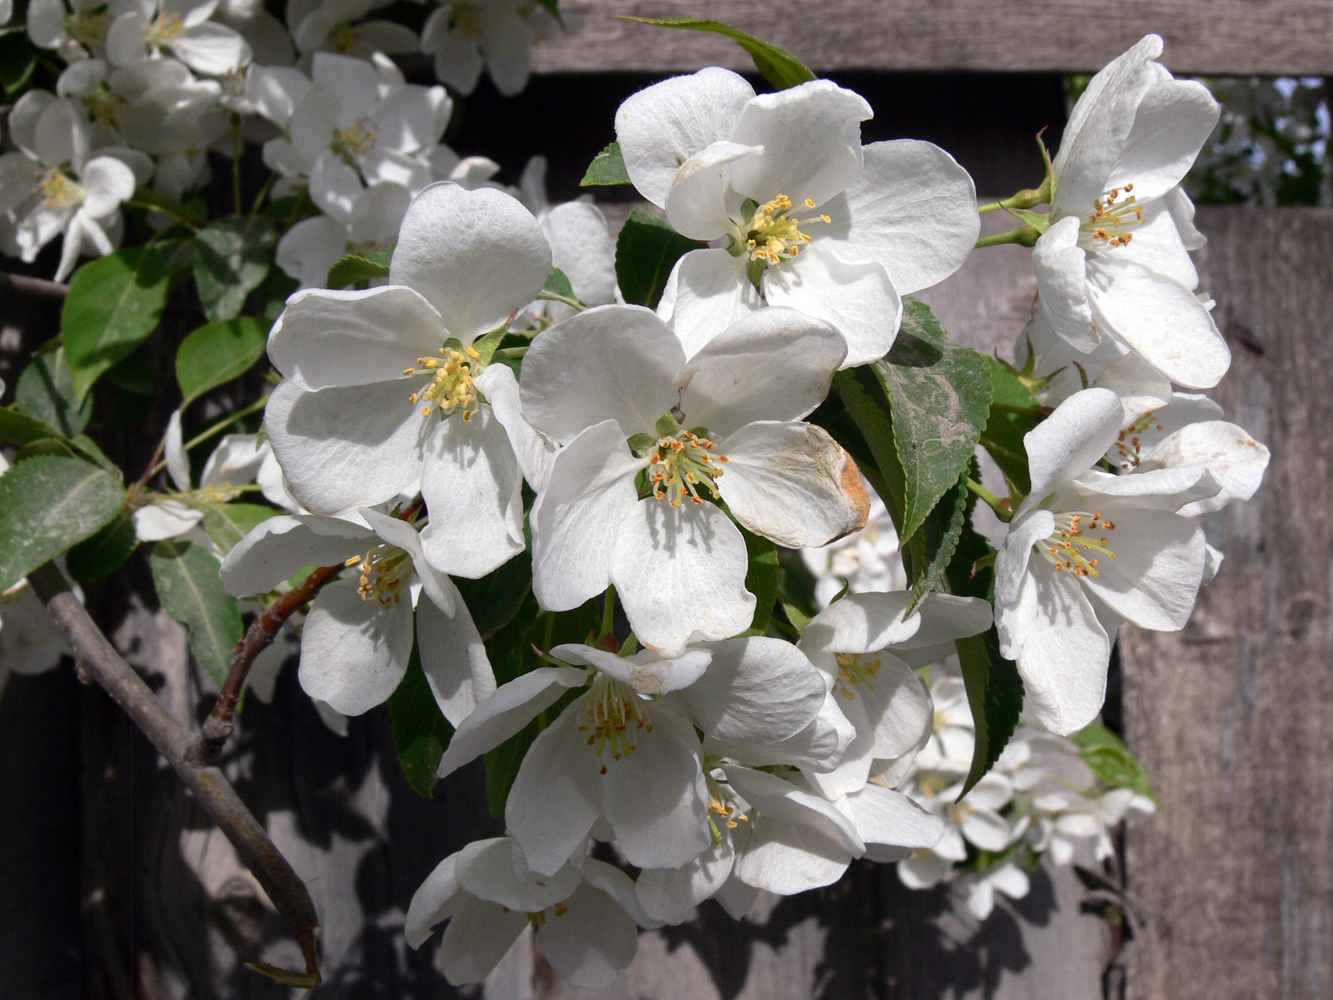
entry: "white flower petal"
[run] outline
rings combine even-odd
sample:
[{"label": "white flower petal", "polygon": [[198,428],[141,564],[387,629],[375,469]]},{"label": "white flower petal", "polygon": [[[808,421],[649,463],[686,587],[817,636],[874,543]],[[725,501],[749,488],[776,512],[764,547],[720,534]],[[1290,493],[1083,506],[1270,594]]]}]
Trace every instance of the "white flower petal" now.
[{"label": "white flower petal", "polygon": [[[443,323],[437,311],[416,292],[399,284],[360,290],[307,289],[293,294],[269,334],[268,351],[270,360],[283,375],[309,391],[338,386],[356,386],[402,378],[402,369],[416,367],[419,357],[435,358],[445,338]],[[407,398],[417,381],[405,380],[401,389],[405,410]],[[426,382],[424,374],[416,380]]]},{"label": "white flower petal", "polygon": [[[959,269],[970,254],[980,231],[980,217],[976,210],[975,186],[969,174],[946,151],[929,142],[904,139],[873,143],[864,147],[864,170],[845,192],[848,228],[843,239],[860,253],[871,255],[886,267],[897,292],[905,295],[935,285]],[[835,207],[826,204],[823,210],[832,216]]]},{"label": "white flower petal", "polygon": [[774,307],[747,314],[711,339],[689,359],[678,381],[684,386],[680,403],[688,426],[705,426],[715,440],[729,435],[756,420],[802,420],[825,400],[833,377],[846,355],[846,343],[832,326],[789,309]]},{"label": "white flower petal", "polygon": [[903,859],[916,849],[929,849],[937,844],[944,831],[944,822],[925,810],[903,794],[871,783],[838,801],[836,805],[851,818],[867,848],[865,856],[873,861],[881,863]]},{"label": "white flower petal", "polygon": [[1028,502],[1038,503],[1055,487],[1070,480],[1099,461],[1117,437],[1123,417],[1123,410],[1117,396],[1108,389],[1092,388],[1074,394],[1058,406],[1049,417],[1023,438],[1029,461],[1031,487]]},{"label": "white flower petal", "polygon": [[303,630],[299,679],[305,692],[345,715],[357,716],[386,701],[397,687],[407,669],[413,642],[412,609],[410,602],[399,601],[385,607],[377,599],[362,599],[355,579],[340,579],[323,587],[307,615]]},{"label": "white flower petal", "polygon": [[535,218],[518,201],[492,188],[469,191],[448,182],[431,185],[416,198],[406,213],[390,267],[390,282],[415,288],[440,312],[449,335],[469,345],[474,337],[501,326],[515,310],[534,300],[551,271],[551,252]]},{"label": "white flower petal", "polygon": [[575,987],[589,989],[607,986],[632,962],[637,951],[638,931],[633,920],[611,895],[585,884],[578,887],[567,900],[568,912],[558,919],[549,919],[540,926],[537,935],[542,954],[561,977]]},{"label": "white flower petal", "polygon": [[888,272],[882,264],[870,260],[854,262],[841,259],[833,240],[820,241],[817,236],[795,259],[767,269],[762,280],[763,293],[769,305],[789,307],[830,323],[837,328],[847,342],[848,348],[842,367],[849,368],[875,361],[887,354],[895,339],[901,321],[902,303]]},{"label": "white flower petal", "polygon": [[608,420],[587,429],[553,457],[545,486],[529,513],[533,537],[533,591],[542,607],[552,610],[569,610],[607,589],[616,529],[639,503],[633,477],[647,462],[633,458],[625,445],[623,432],[615,421]]},{"label": "white flower petal", "polygon": [[652,311],[636,306],[608,305],[582,312],[538,335],[524,357],[520,394],[524,416],[537,428],[561,442],[568,442],[585,429],[606,420],[617,420],[625,438],[637,433],[653,433],[657,420],[679,401],[676,377],[686,359],[678,338]]},{"label": "white flower petal", "polygon": [[[617,523],[609,555],[609,570],[635,634],[643,644],[670,652],[681,650],[689,642],[728,638],[744,630],[752,621],[756,600],[743,586],[749,562],[742,534],[715,505],[687,503],[677,508],[664,501],[650,499],[634,504]],[[596,529],[607,533],[609,520],[596,525]]]},{"label": "white flower petal", "polygon": [[681,257],[673,268],[656,311],[674,330],[686,355],[693,356],[717,335],[762,307],[758,291],[748,279],[746,258],[734,256],[724,248],[692,250]]},{"label": "white flower petal", "polygon": [[522,479],[506,430],[485,406],[468,422],[459,414],[434,422],[423,449],[422,494],[431,517],[420,538],[428,560],[442,572],[473,579],[486,575],[525,548],[521,491]]},{"label": "white flower petal", "polygon": [[1073,216],[1056,221],[1038,240],[1033,249],[1032,260],[1038,288],[1040,307],[1055,333],[1077,350],[1086,353],[1094,351],[1101,339],[1093,324],[1088,287],[1085,250],[1078,245],[1080,220]]},{"label": "white flower petal", "polygon": [[570,668],[539,667],[505,684],[482,699],[475,710],[459,723],[441,760],[437,774],[443,777],[503,742],[523,729],[531,720],[561,697],[567,689],[582,685],[586,679],[584,673]]},{"label": "white flower petal", "polygon": [[853,459],[822,427],[798,421],[755,421],[718,443],[718,452],[730,460],[717,484],[733,515],[750,530],[791,548],[823,545],[865,526],[871,501]]},{"label": "white flower petal", "polygon": [[280,514],[261,522],[234,546],[223,559],[220,572],[224,588],[235,596],[262,594],[292,577],[305,567],[331,565],[342,562],[373,544],[373,534],[364,526],[342,519],[305,514],[299,515]]},{"label": "white flower petal", "polygon": [[727,138],[748,102],[756,95],[744,78],[728,70],[710,67],[689,76],[675,77],[652,86],[628,98],[616,112],[615,129],[628,175],[640,194],[659,207],[664,207],[677,170],[685,161],[717,140]]},{"label": "white flower petal", "polygon": [[586,695],[568,707],[559,718],[535,739],[524,758],[507,799],[505,821],[517,845],[515,864],[542,875],[553,875],[571,858],[587,836],[602,810],[603,784],[599,773],[600,759],[578,727],[586,705]]},{"label": "white flower petal", "polygon": [[308,393],[292,381],[285,381],[271,394],[266,410],[266,425],[271,443],[292,495],[311,511],[335,513],[356,505],[381,503],[395,498],[402,490],[416,482],[421,472],[421,438],[429,426],[404,396],[401,379],[362,386],[336,387]]},{"label": "white flower petal", "polygon": [[860,123],[874,116],[869,103],[859,95],[826,80],[816,80],[773,93],[757,96],[746,104],[729,137],[732,141],[765,148],[762,156],[735,163],[732,168],[732,182],[735,190],[763,204],[782,193],[798,204],[809,198],[819,205],[845,190],[861,173],[863,162]]}]

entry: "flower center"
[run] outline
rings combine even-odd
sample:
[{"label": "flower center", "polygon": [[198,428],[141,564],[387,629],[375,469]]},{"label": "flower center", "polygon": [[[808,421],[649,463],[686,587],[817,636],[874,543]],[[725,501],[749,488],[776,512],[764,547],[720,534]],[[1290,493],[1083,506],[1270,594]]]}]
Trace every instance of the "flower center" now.
[{"label": "flower center", "polygon": [[172,45],[183,35],[186,26],[182,15],[172,12],[161,13],[150,27],[147,33],[146,39],[149,45]]},{"label": "flower center", "polygon": [[363,116],[341,131],[335,131],[330,147],[335,153],[350,163],[356,157],[369,153],[376,146],[378,126],[372,119]]},{"label": "flower center", "polygon": [[862,685],[873,691],[875,681],[882,664],[879,655],[839,653],[835,656],[840,669],[835,686],[836,692],[849,700],[855,700],[856,695],[853,688]]},{"label": "flower center", "polygon": [[667,500],[674,507],[680,507],[686,498],[695,503],[705,502],[698,494],[699,487],[706,488],[716,500],[720,495],[715,482],[725,471],[719,466],[729,463],[727,456],[713,453],[715,443],[695,431],[682,429],[675,415],[667,414],[658,423],[658,431],[664,434],[655,441],[655,449],[649,457],[648,481],[654,497]]},{"label": "flower center", "polygon": [[471,346],[461,351],[450,347],[444,347],[439,350],[444,359],[418,357],[416,367],[402,370],[404,375],[428,375],[432,379],[423,390],[410,394],[409,399],[413,405],[423,402],[422,415],[428,417],[436,406],[447,416],[461,407],[464,421],[469,421],[478,410],[477,395],[474,380],[482,366],[476,364],[481,355]]},{"label": "flower center", "polygon": [[1102,519],[1100,513],[1070,512],[1056,516],[1056,530],[1048,539],[1037,543],[1037,548],[1055,567],[1056,571],[1072,571],[1076,576],[1099,577],[1098,562],[1101,557],[1116,559],[1116,553],[1109,547],[1110,536],[1089,537],[1084,531],[1114,531],[1116,525],[1110,520]]},{"label": "flower center", "polygon": [[92,10],[86,10],[76,14],[66,15],[66,33],[80,43],[90,47],[104,42],[109,26],[111,16],[105,5]]},{"label": "flower center", "polygon": [[[637,745],[637,729],[644,729],[651,734],[652,724],[643,711],[641,700],[635,691],[626,684],[606,674],[598,673],[586,697],[583,722],[578,727],[580,732],[588,733],[587,741],[599,757],[609,746],[612,758],[619,760],[633,752]],[[606,774],[607,768],[603,762],[600,773]]]},{"label": "flower center", "polygon": [[1142,209],[1133,193],[1133,183],[1127,183],[1124,188],[1113,188],[1095,202],[1093,211],[1080,226],[1079,245],[1085,249],[1103,249],[1109,247],[1127,246],[1132,240],[1131,228],[1144,224]]},{"label": "flower center", "polygon": [[[731,250],[734,255],[746,255],[748,259],[772,266],[797,256],[802,246],[810,242],[811,237],[801,230],[802,226],[832,222],[827,213],[804,220],[789,215],[794,205],[788,196],[780,194],[770,202],[756,207],[748,221],[737,222]],[[804,203],[807,208],[815,208],[815,202],[807,198]]]},{"label": "flower center", "polygon": [[404,550],[385,544],[373,546],[363,555],[351,556],[345,563],[348,568],[360,564],[360,575],[358,591],[363,600],[377,599],[385,608],[398,603],[410,583],[413,567],[409,554]]},{"label": "flower center", "polygon": [[345,22],[336,26],[329,36],[335,51],[344,55],[350,54],[358,41],[358,31],[349,23]]},{"label": "flower center", "polygon": [[1112,446],[1110,456],[1112,461],[1118,463],[1123,470],[1130,470],[1141,465],[1141,440],[1139,435],[1154,425],[1157,430],[1162,430],[1164,425],[1155,422],[1155,411],[1150,411],[1119,432],[1117,443]]},{"label": "flower center", "polygon": [[[535,928],[546,923],[547,917],[547,911],[544,909],[540,911],[528,912],[525,914],[530,924]],[[568,906],[564,903],[560,903],[550,908],[556,917],[563,917],[568,911]],[[509,912],[507,907],[504,912]]]},{"label": "flower center", "polygon": [[84,100],[93,119],[102,124],[112,128],[119,128],[122,123],[123,117],[129,103],[125,98],[111,91],[104,85]]},{"label": "flower center", "polygon": [[482,21],[480,13],[473,4],[465,2],[455,4],[450,24],[452,30],[472,41],[480,41],[483,36]]},{"label": "flower center", "polygon": [[81,204],[87,195],[85,189],[67,176],[57,167],[50,167],[39,179],[37,189],[47,206],[53,208],[67,208]]}]

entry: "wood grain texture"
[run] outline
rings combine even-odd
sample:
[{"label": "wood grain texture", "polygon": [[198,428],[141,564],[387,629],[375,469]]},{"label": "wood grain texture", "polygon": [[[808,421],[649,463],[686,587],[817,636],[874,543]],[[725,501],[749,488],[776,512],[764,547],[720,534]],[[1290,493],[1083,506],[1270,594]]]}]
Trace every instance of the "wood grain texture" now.
[{"label": "wood grain texture", "polygon": [[1145,923],[1129,978],[1131,996],[1145,1000],[1255,997],[1312,1000],[1333,996],[1333,639],[1333,527],[1329,497],[1333,482],[1333,395],[1330,391],[1329,280],[1333,270],[1333,211],[1318,209],[1204,209],[1196,220],[1210,240],[1202,258],[1203,285],[1217,298],[1216,316],[1233,349],[1233,366],[1214,395],[1233,419],[1270,447],[1274,458],[1256,499],[1205,518],[1207,536],[1227,554],[1220,576],[1202,592],[1194,616],[1184,631],[1170,634],[1126,630],[1123,641],[1126,736],[1152,777],[1162,807],[1153,821],[1129,832],[1127,860],[1130,892]]},{"label": "wood grain texture", "polygon": [[815,69],[1043,71],[1080,72],[1095,70],[1151,30],[1162,34],[1167,44],[1166,64],[1177,73],[1232,75],[1333,75],[1333,2],[1329,0],[1035,0],[932,0],[712,0],[563,0],[562,10],[582,20],[578,34],[547,40],[537,47],[534,62],[538,71],[639,70],[688,73],[708,64],[750,69],[753,63],[733,42],[700,32],[662,30],[615,19],[617,15],[663,18],[686,15],[723,21],[788,49]]}]

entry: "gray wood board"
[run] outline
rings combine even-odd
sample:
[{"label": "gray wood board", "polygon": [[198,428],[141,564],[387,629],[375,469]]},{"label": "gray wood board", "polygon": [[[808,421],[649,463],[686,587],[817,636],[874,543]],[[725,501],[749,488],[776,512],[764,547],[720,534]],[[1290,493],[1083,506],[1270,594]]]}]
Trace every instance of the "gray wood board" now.
[{"label": "gray wood board", "polygon": [[1217,300],[1215,314],[1233,349],[1232,370],[1214,395],[1232,418],[1274,452],[1265,484],[1253,502],[1205,517],[1207,535],[1227,556],[1219,577],[1204,590],[1187,629],[1173,635],[1126,629],[1123,644],[1126,736],[1148,770],[1162,804],[1155,821],[1129,832],[1127,861],[1131,896],[1143,921],[1131,967],[1131,995],[1145,1000],[1262,997],[1321,1000],[1333,995],[1333,629],[1330,493],[1333,489],[1333,395],[1330,391],[1329,285],[1333,274],[1333,211],[1318,209],[1202,209],[1198,227],[1211,238],[1202,258],[1203,283]]},{"label": "gray wood board", "polygon": [[1178,73],[1229,75],[1333,75],[1333,3],[1328,0],[1035,0],[936,0],[926,3],[909,0],[717,0],[703,5],[695,0],[565,0],[560,7],[579,22],[578,33],[542,42],[533,61],[539,71],[641,70],[681,72],[713,64],[739,69],[753,67],[749,59],[732,41],[705,33],[654,28],[616,19],[618,15],[660,18],[690,16],[720,20],[787,49],[815,69],[1060,71],[1092,72],[1148,32],[1159,32],[1167,43],[1166,64]]}]

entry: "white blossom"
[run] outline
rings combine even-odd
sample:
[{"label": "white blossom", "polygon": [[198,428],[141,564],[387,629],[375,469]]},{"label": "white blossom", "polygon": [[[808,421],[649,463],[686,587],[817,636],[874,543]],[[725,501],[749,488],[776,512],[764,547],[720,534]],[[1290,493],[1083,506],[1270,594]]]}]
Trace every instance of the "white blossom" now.
[{"label": "white blossom", "polygon": [[849,344],[844,368],[882,358],[892,344],[901,316],[901,296],[937,283],[960,267],[980,231],[972,179],[947,153],[930,143],[904,139],[861,147],[859,124],[873,113],[863,97],[821,79],[758,97],[739,74],[711,67],[691,76],[672,78],[634,95],[616,113],[616,130],[628,174],[642,196],[663,209],[678,233],[716,245],[684,255],[674,268],[660,305],[691,353],[739,317],[764,303],[791,307],[836,325]]}]

